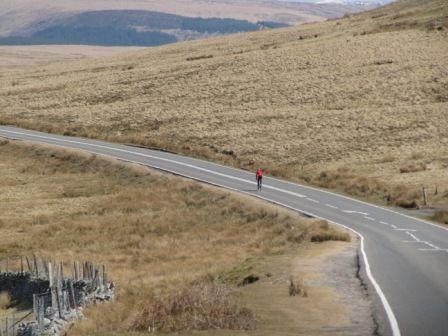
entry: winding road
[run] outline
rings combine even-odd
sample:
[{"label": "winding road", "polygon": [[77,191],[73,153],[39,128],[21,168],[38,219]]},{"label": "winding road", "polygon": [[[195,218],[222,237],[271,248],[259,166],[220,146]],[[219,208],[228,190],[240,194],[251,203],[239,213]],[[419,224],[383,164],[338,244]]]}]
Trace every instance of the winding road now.
[{"label": "winding road", "polygon": [[330,192],[265,176],[263,191],[257,191],[253,173],[200,160],[159,151],[88,139],[55,135],[0,125],[0,137],[21,140],[79,150],[132,162],[159,169],[199,181],[234,190],[275,203],[314,217],[323,218],[353,231],[360,237],[361,275],[366,282],[375,304],[375,315],[378,322],[380,335],[427,336],[448,336],[448,228],[401,214],[392,210],[370,204]]}]

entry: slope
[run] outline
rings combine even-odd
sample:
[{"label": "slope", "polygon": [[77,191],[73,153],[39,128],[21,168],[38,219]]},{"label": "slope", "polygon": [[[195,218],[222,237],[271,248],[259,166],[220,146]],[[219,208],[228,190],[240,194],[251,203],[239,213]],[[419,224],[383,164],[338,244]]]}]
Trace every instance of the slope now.
[{"label": "slope", "polygon": [[61,133],[82,135],[161,148],[215,160],[250,169],[261,165],[273,174],[331,188],[379,202],[408,207],[421,207],[421,185],[428,187],[430,205],[447,206],[448,190],[444,189],[448,181],[448,152],[446,148],[448,123],[445,113],[448,102],[448,56],[447,21],[448,8],[442,0],[424,1],[404,0],[380,9],[336,20],[279,30],[244,34],[147,50],[118,57],[51,66],[37,71],[6,73],[1,76],[0,103],[2,122]]}]

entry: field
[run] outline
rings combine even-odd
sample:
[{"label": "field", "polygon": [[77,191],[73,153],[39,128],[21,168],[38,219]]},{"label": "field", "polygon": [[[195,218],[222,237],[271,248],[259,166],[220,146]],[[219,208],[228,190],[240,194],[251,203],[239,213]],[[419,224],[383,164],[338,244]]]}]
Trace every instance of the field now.
[{"label": "field", "polygon": [[[37,254],[65,261],[88,260],[106,264],[111,279],[118,283],[118,298],[116,302],[85,311],[89,319],[72,329],[71,335],[104,335],[116,330],[124,335],[136,331],[145,331],[151,319],[140,312],[156,307],[161,297],[163,305],[156,310],[164,324],[159,325],[162,330],[170,331],[170,323],[177,318],[176,326],[181,320],[179,316],[165,311],[171,298],[181,305],[179,294],[184,288],[189,291],[200,290],[191,300],[198,300],[216,283],[219,293],[234,292],[230,307],[221,295],[205,298],[215,303],[211,314],[222,318],[217,311],[231,312],[229,321],[237,328],[260,326],[267,330],[285,329],[285,336],[304,328],[337,328],[346,328],[358,320],[369,328],[369,310],[360,315],[337,285],[325,283],[335,267],[346,269],[355,292],[360,290],[354,267],[356,240],[348,244],[349,235],[330,226],[325,222],[303,218],[294,213],[238,195],[146,169],[136,165],[125,164],[85,154],[14,142],[0,141],[1,194],[0,199],[0,257]],[[290,299],[288,295],[288,278],[294,276],[312,300],[302,298]],[[260,276],[259,284],[240,287],[235,286],[251,274]],[[310,243],[311,238],[326,235],[338,241],[322,244]],[[317,310],[323,313],[317,317],[297,320],[292,318],[297,311],[307,317]],[[340,258],[348,254],[340,264],[322,267],[329,258]],[[0,296],[0,316],[9,303],[3,292]],[[277,314],[278,320],[273,324],[265,319],[272,314]],[[257,301],[251,298],[258,291],[267,291]],[[358,293],[360,303],[366,300],[362,293]],[[185,319],[188,328],[194,321]],[[289,309],[278,309],[278,305],[284,305]],[[234,303],[242,307],[235,310]],[[257,329],[250,334],[258,334]]]},{"label": "field", "polygon": [[446,109],[448,103],[448,70],[447,7],[443,0],[424,2],[407,0],[384,8],[342,19],[284,29],[245,34],[150,49],[120,56],[50,66],[33,71],[19,71],[0,74],[0,118],[3,123],[68,134],[87,136],[156,147],[205,158],[249,169],[261,166],[274,175],[330,188],[378,202],[407,207],[421,207],[421,186],[427,186],[430,205],[446,206],[448,198],[448,146]]},{"label": "field", "polygon": [[64,45],[60,46],[0,46],[0,71],[3,71],[13,69],[22,69],[30,67],[39,67],[53,63],[77,60],[93,57],[109,56],[113,54],[122,53],[139,50],[141,48],[133,47],[109,47],[87,46],[69,46]]}]

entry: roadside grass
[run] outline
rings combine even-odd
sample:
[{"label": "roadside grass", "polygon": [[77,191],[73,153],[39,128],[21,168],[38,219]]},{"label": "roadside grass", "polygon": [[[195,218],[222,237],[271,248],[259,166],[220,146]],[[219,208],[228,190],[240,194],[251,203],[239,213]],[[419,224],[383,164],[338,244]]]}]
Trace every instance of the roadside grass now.
[{"label": "roadside grass", "polygon": [[[220,276],[249,259],[282,254],[309,243],[315,234],[338,240],[345,235],[323,222],[304,218],[294,213],[267,204],[261,205],[250,198],[152,171],[136,165],[126,164],[87,154],[65,151],[51,147],[31,145],[8,141],[0,141],[1,194],[0,199],[0,257],[36,254],[56,258],[61,261],[88,260],[106,265],[110,278],[118,283],[118,298],[116,302],[86,309],[87,320],[75,325],[68,334],[87,335],[118,332],[125,334],[151,327],[173,332],[177,323],[186,329],[228,328],[249,329],[255,327],[255,319],[246,308],[233,302],[232,292],[238,286],[221,280]],[[190,311],[186,307],[194,303],[197,310]],[[201,311],[201,321],[196,320]]]},{"label": "roadside grass", "polygon": [[6,292],[0,292],[0,316],[2,315],[1,312],[9,307],[10,303],[10,297],[8,293]]},{"label": "roadside grass", "polygon": [[434,214],[431,218],[431,219],[436,221],[437,222],[441,223],[446,224],[448,225],[448,211],[446,210],[436,210]]}]

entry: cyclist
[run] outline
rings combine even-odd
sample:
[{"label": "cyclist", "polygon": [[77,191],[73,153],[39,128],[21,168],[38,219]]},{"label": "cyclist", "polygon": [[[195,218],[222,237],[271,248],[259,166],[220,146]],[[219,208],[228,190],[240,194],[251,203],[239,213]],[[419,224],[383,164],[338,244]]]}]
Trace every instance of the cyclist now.
[{"label": "cyclist", "polygon": [[260,167],[256,172],[257,189],[257,190],[261,190],[262,188],[262,183],[263,171]]}]

